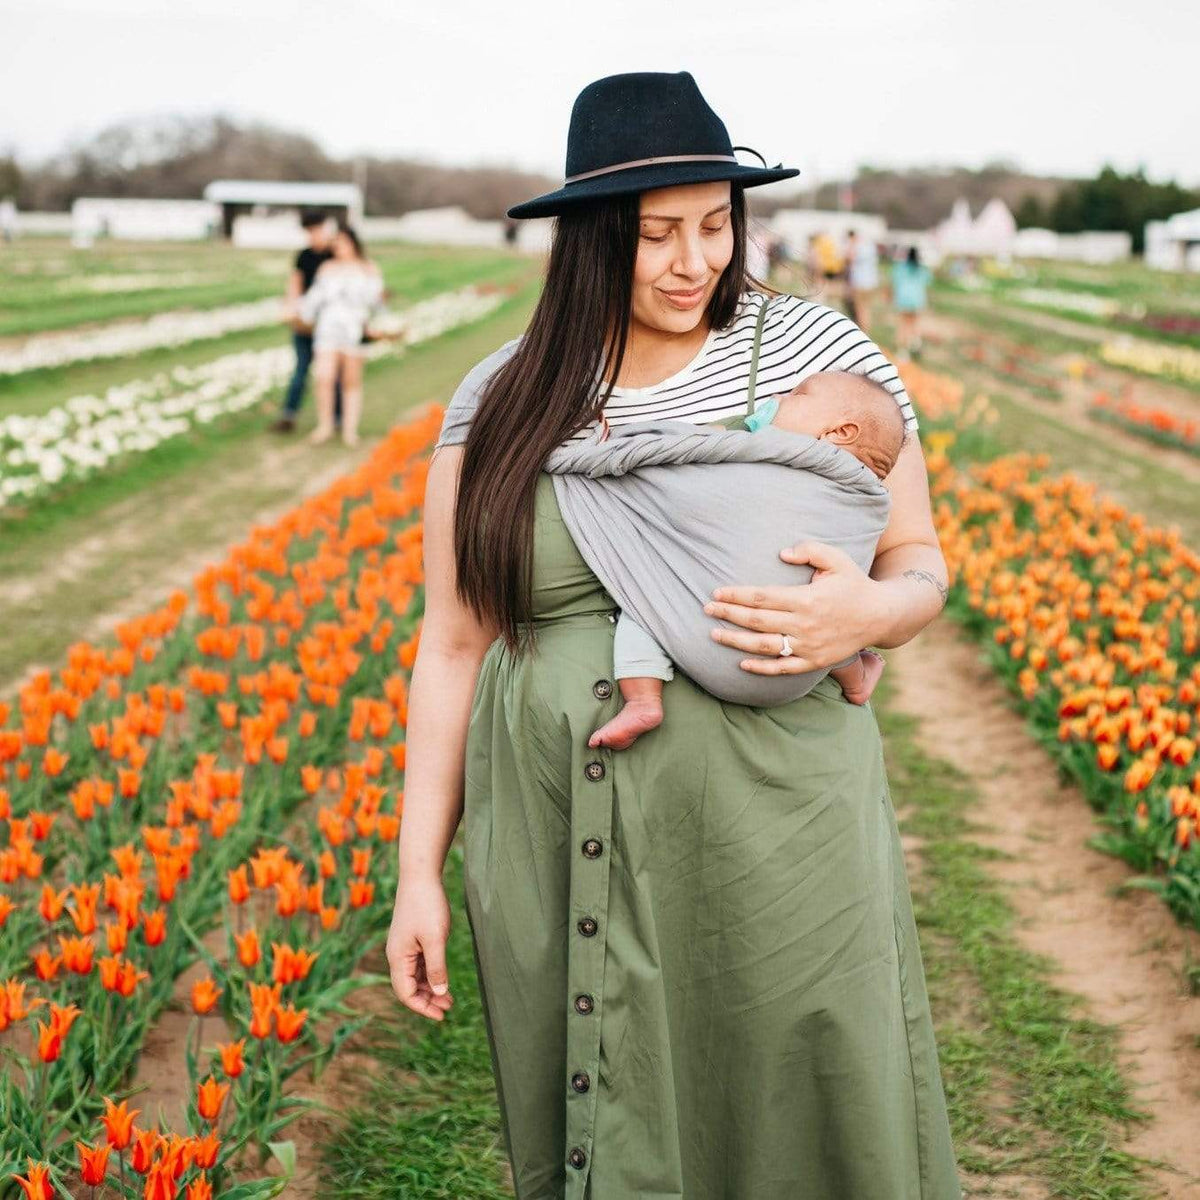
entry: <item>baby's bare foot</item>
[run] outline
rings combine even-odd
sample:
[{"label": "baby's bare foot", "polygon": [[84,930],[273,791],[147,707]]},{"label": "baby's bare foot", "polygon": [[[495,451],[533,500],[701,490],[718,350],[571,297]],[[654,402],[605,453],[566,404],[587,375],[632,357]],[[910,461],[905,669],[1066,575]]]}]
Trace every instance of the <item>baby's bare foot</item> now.
[{"label": "baby's bare foot", "polygon": [[660,698],[638,698],[627,701],[617,715],[590,736],[588,747],[607,747],[613,749],[624,749],[633,744],[640,735],[660,725],[663,719],[663,706]]},{"label": "baby's bare foot", "polygon": [[859,664],[846,669],[846,674],[853,673],[858,677],[848,684],[839,678],[846,700],[853,704],[861,705],[867,703],[881,676],[884,668],[884,659],[874,651],[862,650],[859,657]]}]

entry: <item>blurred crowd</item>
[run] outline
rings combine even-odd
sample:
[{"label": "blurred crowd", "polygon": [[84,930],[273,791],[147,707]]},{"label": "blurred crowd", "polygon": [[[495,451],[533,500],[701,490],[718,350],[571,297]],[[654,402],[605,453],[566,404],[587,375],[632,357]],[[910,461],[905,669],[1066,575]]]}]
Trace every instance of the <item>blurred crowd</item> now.
[{"label": "blurred crowd", "polygon": [[785,288],[841,308],[865,331],[870,332],[882,309],[889,309],[895,321],[896,353],[903,359],[921,354],[921,316],[928,306],[928,287],[933,277],[916,246],[885,248],[852,228],[840,240],[827,231],[811,234],[802,260],[794,258],[785,239],[772,233],[760,234],[757,259],[751,263],[751,272],[761,279],[774,274]]}]

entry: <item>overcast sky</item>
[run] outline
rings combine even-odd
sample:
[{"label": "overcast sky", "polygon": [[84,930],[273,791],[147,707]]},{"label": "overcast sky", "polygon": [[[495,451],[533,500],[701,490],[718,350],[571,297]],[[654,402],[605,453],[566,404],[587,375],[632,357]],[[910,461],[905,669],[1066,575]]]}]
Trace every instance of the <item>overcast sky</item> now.
[{"label": "overcast sky", "polygon": [[1200,186],[1200,93],[1195,62],[1200,49],[1200,4],[1195,0],[843,0],[659,0],[614,0],[592,5],[573,0],[323,0],[0,0],[0,147],[37,160],[116,120],[157,114],[225,112],[306,131],[338,157],[362,151],[456,163],[511,164],[561,177],[570,107],[578,91],[594,78],[629,70],[689,70],[737,143],[754,145],[770,160],[800,167],[808,185],[863,164],[904,165],[959,163],[974,166],[1003,157],[1039,173],[1090,174],[1105,162]]}]

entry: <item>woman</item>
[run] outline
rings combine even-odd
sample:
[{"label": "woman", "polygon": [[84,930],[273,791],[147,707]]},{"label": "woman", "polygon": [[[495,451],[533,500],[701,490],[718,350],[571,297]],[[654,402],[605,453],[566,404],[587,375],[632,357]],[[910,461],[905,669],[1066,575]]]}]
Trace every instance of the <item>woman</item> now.
[{"label": "woman", "polygon": [[356,232],[347,224],[339,221],[332,245],[332,257],[320,265],[312,287],[300,298],[298,310],[302,320],[315,327],[313,335],[318,423],[309,440],[316,445],[327,441],[333,435],[334,390],[340,376],[343,401],[342,432],[345,445],[356,445],[363,401],[362,382],[366,346],[363,336],[371,316],[381,307],[384,286],[378,267],[368,260]]},{"label": "woman", "polygon": [[860,239],[856,230],[851,230],[847,237],[847,249],[848,263],[847,274],[850,317],[862,330],[868,330],[871,323],[871,306],[875,292],[879,286],[878,252],[874,242],[870,237]]},{"label": "woman", "polygon": [[[440,875],[464,806],[467,905],[506,1140],[519,1199],[957,1200],[959,1193],[908,889],[872,710],[847,703],[832,680],[792,704],[757,709],[719,702],[680,673],[663,690],[668,721],[623,752],[587,748],[588,734],[620,704],[611,676],[614,605],[567,535],[541,464],[554,446],[597,425],[652,414],[703,421],[737,413],[746,402],[753,326],[766,293],[747,288],[745,188],[797,174],[739,164],[724,128],[687,73],[614,75],[585,87],[572,111],[564,188],[511,209],[510,216],[558,216],[544,290],[525,334],[476,365],[455,394],[430,466],[425,509],[426,615],[411,687],[401,869],[387,951],[396,994],[413,1011],[440,1021],[453,1006],[444,958],[450,914]],[[800,544],[784,555],[822,570],[813,585],[763,589],[738,580],[711,605],[719,640],[746,652],[745,669],[773,674],[831,664],[864,646],[904,643],[940,611],[947,577],[931,524],[923,457],[914,437],[890,478],[893,509],[870,578],[830,547]],[[820,369],[859,369],[886,384],[914,424],[895,371],[852,323],[823,306],[784,296],[771,306],[755,372],[763,396]]]},{"label": "woman", "polygon": [[898,338],[901,355],[905,358],[916,357],[921,351],[920,315],[927,307],[927,288],[931,277],[928,269],[921,262],[917,246],[911,246],[904,259],[893,263],[891,269],[891,290],[892,302],[898,318]]}]

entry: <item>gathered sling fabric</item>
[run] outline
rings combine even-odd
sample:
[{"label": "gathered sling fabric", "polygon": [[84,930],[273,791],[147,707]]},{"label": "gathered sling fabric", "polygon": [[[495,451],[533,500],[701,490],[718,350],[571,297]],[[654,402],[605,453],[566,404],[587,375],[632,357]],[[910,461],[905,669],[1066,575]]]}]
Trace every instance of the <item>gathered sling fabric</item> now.
[{"label": "gathered sling fabric", "polygon": [[587,739],[621,704],[611,673],[616,602],[581,555],[563,520],[550,474],[540,475],[534,504],[533,646],[515,654],[498,638],[484,655],[471,710],[464,765],[464,865],[466,901],[507,1150],[518,1200],[961,1200],[908,884],[873,711],[847,703],[834,679],[824,678],[800,699],[766,708],[725,703],[680,672],[663,687],[667,721],[622,752],[588,748]]},{"label": "gathered sling fabric", "polygon": [[[715,622],[702,611],[714,587],[724,584],[796,585],[809,583],[814,570],[782,561],[778,552],[786,545],[808,538],[841,548],[864,571],[869,570],[890,510],[890,494],[875,474],[852,454],[826,441],[768,426],[756,432],[676,421],[630,423],[558,448],[547,459],[563,521],[584,559],[622,609],[655,639],[671,660],[705,690],[723,700],[752,705],[782,704],[806,694],[830,669],[765,677],[740,669],[744,652],[714,642],[708,634]],[[764,303],[757,325],[746,412],[753,415],[758,342],[767,308]]]}]

